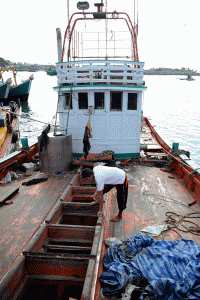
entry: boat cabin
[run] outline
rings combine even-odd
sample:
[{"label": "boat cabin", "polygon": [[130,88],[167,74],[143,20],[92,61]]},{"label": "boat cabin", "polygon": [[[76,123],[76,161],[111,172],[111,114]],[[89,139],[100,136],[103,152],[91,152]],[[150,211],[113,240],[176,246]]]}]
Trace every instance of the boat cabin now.
[{"label": "boat cabin", "polygon": [[57,64],[58,81],[61,86],[58,90],[60,98],[59,105],[59,115],[61,131],[72,135],[73,147],[73,155],[80,156],[83,152],[83,136],[88,120],[92,131],[92,139],[90,137],[91,153],[99,153],[106,150],[111,150],[115,152],[115,156],[120,156],[125,158],[140,154],[140,132],[142,109],[142,93],[145,88],[143,84],[143,63],[137,63],[141,68],[133,68],[130,63],[122,61],[108,61],[103,63],[98,61],[77,61],[64,64],[62,63]]},{"label": "boat cabin", "polygon": [[[61,34],[57,31],[58,51],[58,57],[59,61],[56,68],[58,85],[55,89],[58,93],[58,108],[57,115],[59,116],[60,130],[62,134],[68,134],[72,136],[73,157],[81,157],[83,153],[83,139],[86,126],[89,126],[92,133],[90,137],[91,153],[100,153],[107,150],[114,151],[116,158],[129,158],[135,156],[139,156],[140,150],[140,135],[142,112],[142,95],[146,88],[143,81],[144,69],[144,63],[139,61],[137,50],[137,31],[135,26],[133,26],[127,14],[123,13],[110,13],[106,12],[90,13],[84,12],[84,17],[80,19],[80,13],[76,17],[74,13],[70,20],[65,35],[63,47],[60,46],[61,40]],[[77,21],[82,20],[97,20],[106,22],[115,20],[117,18],[123,22],[125,18],[129,31],[129,43],[127,47],[129,54],[125,54],[123,41],[120,42],[120,32],[116,33],[112,30],[112,36],[108,38],[109,32],[101,36],[102,32],[96,32],[96,41],[94,32],[90,32],[92,37],[85,39],[82,33],[78,34],[74,29]],[[109,54],[109,49],[114,49],[113,53]],[[89,55],[85,54],[85,50],[89,50]],[[84,46],[88,39],[89,45]],[[121,32],[124,37],[127,33]],[[78,39],[80,35],[83,39]],[[73,25],[71,29],[71,22]]]}]

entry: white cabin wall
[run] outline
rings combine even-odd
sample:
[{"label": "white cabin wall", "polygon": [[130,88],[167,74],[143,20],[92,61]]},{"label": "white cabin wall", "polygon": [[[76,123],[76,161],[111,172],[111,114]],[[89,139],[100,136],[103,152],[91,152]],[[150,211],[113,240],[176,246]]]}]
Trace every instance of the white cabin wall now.
[{"label": "white cabin wall", "polygon": [[65,97],[61,95],[59,96],[58,111],[58,115],[57,117],[59,120],[61,132],[64,134],[64,129],[66,129],[67,121],[67,115],[62,113],[64,111],[64,107],[63,102],[64,104],[64,99]]},{"label": "white cabin wall", "polygon": [[[142,98],[142,91],[133,90],[123,91],[123,104],[122,111],[110,111],[110,90],[106,89],[97,89],[96,91],[105,93],[105,105],[104,109],[96,109],[90,116],[90,121],[92,129],[92,133],[93,137],[90,140],[91,148],[90,152],[99,153],[105,150],[112,150],[116,153],[139,153],[140,149],[140,132],[141,120]],[[68,126],[68,134],[72,134],[73,142],[73,153],[83,153],[83,138],[86,124],[89,118],[88,110],[79,110],[78,105],[78,91],[73,90],[73,110],[70,110],[70,114]],[[138,102],[137,111],[135,110],[131,111],[127,110],[128,92],[138,92]],[[60,122],[62,126],[66,127],[68,110],[65,110],[63,105],[64,97],[61,97],[59,110],[67,113],[65,114],[60,114]],[[94,106],[94,90],[85,89],[80,92],[88,92],[88,106]]]}]

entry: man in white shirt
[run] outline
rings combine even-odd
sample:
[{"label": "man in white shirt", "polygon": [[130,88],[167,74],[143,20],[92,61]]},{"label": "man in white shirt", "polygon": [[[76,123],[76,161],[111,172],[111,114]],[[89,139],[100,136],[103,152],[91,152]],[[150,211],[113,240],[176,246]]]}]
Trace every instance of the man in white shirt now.
[{"label": "man in white shirt", "polygon": [[118,215],[111,219],[112,222],[117,222],[121,220],[122,218],[122,213],[123,211],[126,207],[128,192],[128,179],[126,174],[123,170],[116,167],[112,167],[99,165],[99,166],[94,167],[93,170],[87,168],[82,171],[82,179],[83,177],[86,182],[91,182],[93,178],[95,179],[97,187],[97,189],[94,195],[94,201],[90,204],[94,205],[93,204],[99,203],[99,211],[97,215],[101,217],[103,210],[103,195],[108,192],[114,187],[116,187],[117,191],[117,198],[119,211]]}]

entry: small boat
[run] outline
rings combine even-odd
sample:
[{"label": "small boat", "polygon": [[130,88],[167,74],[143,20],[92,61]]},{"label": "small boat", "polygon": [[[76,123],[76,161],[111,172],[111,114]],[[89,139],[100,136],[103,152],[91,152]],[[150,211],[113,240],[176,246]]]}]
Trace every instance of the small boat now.
[{"label": "small boat", "polygon": [[47,75],[48,75],[52,76],[57,75],[56,68],[52,66],[53,67],[51,67],[46,71]]},{"label": "small boat", "polygon": [[[130,19],[125,13],[103,11],[103,3],[96,3],[97,12],[86,13],[89,3],[80,1],[77,6],[83,13],[73,14],[66,31],[64,47],[60,47],[60,33],[57,29],[58,49],[66,49],[65,42],[69,42],[67,49],[67,61],[64,61],[65,52],[59,54],[59,61],[57,65],[58,87],[57,86],[60,128],[58,132],[56,123],[54,133],[47,127],[38,139],[38,144],[30,145],[30,151],[20,150],[0,160],[1,179],[0,218],[0,245],[1,249],[0,268],[0,296],[1,300],[28,299],[79,299],[83,300],[124,299],[131,298],[129,282],[133,291],[137,285],[137,298],[172,299],[200,299],[199,275],[200,227],[200,168],[191,160],[188,152],[180,149],[175,142],[171,147],[166,144],[147,118],[143,117],[141,113],[142,92],[146,90],[143,80],[143,63],[139,62],[137,48],[137,24],[129,23]],[[74,26],[78,21],[98,23],[109,20],[116,22],[126,19],[131,37],[131,49],[135,60],[117,59],[108,59],[108,53],[93,60],[81,58],[75,61],[77,50],[71,52],[71,46]],[[127,173],[129,181],[129,192],[127,204],[122,220],[117,223],[109,221],[117,212],[117,202],[115,189],[104,195],[103,216],[97,216],[98,204],[91,205],[96,188],[96,181],[86,182],[82,177],[82,172],[85,167],[93,168],[96,162],[109,162],[121,168]],[[164,224],[168,228],[152,237],[147,230],[142,234],[145,228]],[[25,162],[40,165],[39,171],[32,167],[32,171],[21,172]],[[7,185],[5,178],[9,173],[16,172],[17,177]],[[174,248],[182,244],[181,250],[176,250],[174,259],[171,251],[167,257],[169,249]],[[118,242],[111,247],[105,242],[114,237]],[[149,257],[146,256],[154,242],[156,247]],[[105,260],[110,252],[110,259],[106,267]],[[159,252],[159,245],[164,245],[164,252]],[[105,34],[106,41],[112,41],[113,32],[109,40]],[[140,278],[145,284],[145,288],[140,285]],[[111,265],[115,256],[117,260]],[[138,281],[133,283],[135,276]],[[118,254],[112,251],[118,249]],[[89,141],[91,146],[85,145]],[[134,251],[130,251],[135,244]]]},{"label": "small boat", "polygon": [[8,104],[11,101],[15,101],[19,99],[21,101],[27,101],[29,96],[32,81],[34,78],[33,74],[28,78],[30,79],[25,80],[19,84],[17,84],[16,76],[17,74],[14,68],[5,68],[0,70],[2,71],[0,72],[11,71],[12,71],[14,79],[15,84],[13,86],[10,82],[9,90],[7,98],[6,98],[3,100],[2,101],[4,105]]},{"label": "small boat", "polygon": [[8,96],[10,84],[11,84],[11,80],[10,78],[4,82],[3,77],[3,72],[0,68],[0,102],[5,102]]},{"label": "small boat", "polygon": [[182,78],[179,80],[184,80],[191,81],[195,80],[192,76],[191,74],[188,74],[186,78]]},{"label": "small boat", "polygon": [[191,76],[193,75],[188,74],[190,75],[188,75],[186,80],[191,81],[196,80]]},{"label": "small boat", "polygon": [[19,84],[11,86],[10,87],[9,91],[8,100],[12,100],[20,99],[20,101],[28,101],[28,99],[30,91],[33,78],[34,78],[32,74],[29,79],[25,80]]}]

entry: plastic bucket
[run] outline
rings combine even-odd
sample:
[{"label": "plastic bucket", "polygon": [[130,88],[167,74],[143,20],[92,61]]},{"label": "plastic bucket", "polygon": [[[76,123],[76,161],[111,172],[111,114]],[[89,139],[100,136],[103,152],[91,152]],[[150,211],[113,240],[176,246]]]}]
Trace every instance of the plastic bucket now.
[{"label": "plastic bucket", "polygon": [[22,147],[28,147],[28,138],[23,138],[21,139]]},{"label": "plastic bucket", "polygon": [[173,149],[178,149],[179,147],[179,143],[174,143],[173,141],[172,148]]}]

